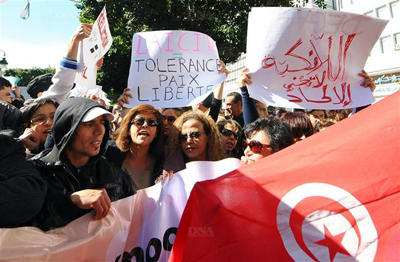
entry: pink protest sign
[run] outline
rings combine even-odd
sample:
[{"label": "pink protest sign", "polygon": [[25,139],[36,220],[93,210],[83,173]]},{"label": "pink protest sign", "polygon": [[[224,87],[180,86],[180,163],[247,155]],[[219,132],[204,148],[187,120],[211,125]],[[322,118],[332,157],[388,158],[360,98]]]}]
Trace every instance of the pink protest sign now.
[{"label": "pink protest sign", "polygon": [[253,8],[249,16],[247,47],[247,65],[250,71],[253,83],[249,88],[250,95],[254,98],[273,106],[312,109],[340,109],[357,107],[369,104],[374,101],[371,91],[360,86],[362,79],[358,74],[363,68],[371,50],[386,25],[387,21],[366,16],[334,11],[314,9],[282,8]]},{"label": "pink protest sign", "polygon": [[200,102],[214,89],[214,85],[221,83],[225,79],[225,75],[218,75],[218,69],[219,57],[215,42],[208,36],[201,33],[189,31],[156,31],[138,33],[133,36],[131,64],[128,85],[132,93],[133,97],[127,107],[131,107],[141,104],[150,104],[157,108],[170,107],[181,107]]}]

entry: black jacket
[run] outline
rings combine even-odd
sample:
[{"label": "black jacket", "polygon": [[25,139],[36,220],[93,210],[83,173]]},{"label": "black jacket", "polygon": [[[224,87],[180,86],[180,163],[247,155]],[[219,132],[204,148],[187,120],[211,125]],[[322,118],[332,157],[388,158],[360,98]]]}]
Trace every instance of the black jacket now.
[{"label": "black jacket", "polygon": [[25,148],[21,142],[13,138],[11,132],[0,131],[0,227],[14,227],[21,226],[36,215],[42,207],[46,194],[46,184],[40,176],[36,169],[29,164],[25,158]]},{"label": "black jacket", "polygon": [[0,101],[0,130],[6,129],[10,129],[14,130],[19,134],[22,130],[22,112],[17,108],[11,104],[8,103],[3,101]]},{"label": "black jacket", "polygon": [[109,124],[105,123],[106,131],[101,146],[100,154],[91,158],[87,164],[78,169],[72,165],[66,155],[66,146],[72,138],[76,129],[86,113],[94,107],[101,107],[97,102],[84,98],[70,98],[61,104],[56,111],[55,117],[52,129],[52,134],[54,138],[55,144],[53,148],[44,151],[39,155],[30,160],[37,168],[48,185],[48,191],[45,203],[40,213],[33,221],[33,225],[45,230],[63,226],[92,210],[82,210],[73,204],[69,196],[74,192],[86,189],[94,189],[105,188],[112,202],[134,194],[135,192],[132,187],[130,177],[122,171],[112,166],[103,156],[109,135]]},{"label": "black jacket", "polygon": [[[134,176],[132,179],[132,184],[136,191],[137,190],[138,190],[149,187],[154,185],[157,178],[162,175],[163,172],[164,158],[156,158],[155,161],[153,169],[151,173],[151,177],[149,181],[152,181],[148,184],[144,185],[138,181],[139,177],[137,180]],[[119,168],[121,168],[126,156],[127,156],[127,152],[121,152],[118,147],[115,146],[117,145],[109,145],[105,154],[106,159],[114,165]]]}]

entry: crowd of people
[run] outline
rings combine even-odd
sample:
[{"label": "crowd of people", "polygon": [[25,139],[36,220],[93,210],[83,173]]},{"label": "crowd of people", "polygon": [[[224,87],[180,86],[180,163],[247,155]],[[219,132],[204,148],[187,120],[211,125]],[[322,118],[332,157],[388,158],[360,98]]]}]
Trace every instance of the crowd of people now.
[{"label": "crowd of people", "polygon": [[[251,85],[252,81],[247,69],[243,70],[237,80],[240,92],[231,92],[223,99],[223,83],[202,102],[189,108],[155,108],[147,103],[131,108],[123,108],[132,96],[126,88],[115,106],[108,106],[100,95],[78,95],[74,91],[79,43],[91,33],[92,25],[82,24],[74,34],[68,47],[67,52],[54,76],[42,76],[32,81],[27,90],[33,98],[25,100],[18,92],[18,88],[0,76],[0,211],[0,227],[36,226],[45,231],[63,226],[94,209],[96,220],[106,216],[113,201],[133,195],[136,191],[153,185],[163,179],[169,179],[177,172],[184,169],[187,163],[193,161],[216,161],[230,157],[237,158],[247,164],[255,162],[303,140],[348,116],[349,110],[328,111],[324,110],[298,110],[288,112],[284,109],[271,107],[250,98],[247,85]],[[361,86],[374,89],[374,82],[363,70],[360,74]],[[229,75],[227,68],[221,61],[219,73]],[[226,110],[221,110],[224,99]]]}]

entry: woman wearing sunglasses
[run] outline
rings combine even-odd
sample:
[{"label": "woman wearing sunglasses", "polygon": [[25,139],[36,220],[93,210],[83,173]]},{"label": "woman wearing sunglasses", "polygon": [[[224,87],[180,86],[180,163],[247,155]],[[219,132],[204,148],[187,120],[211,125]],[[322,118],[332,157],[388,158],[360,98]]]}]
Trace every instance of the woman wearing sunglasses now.
[{"label": "woman wearing sunglasses", "polygon": [[222,142],[226,152],[226,156],[228,157],[232,157],[239,158],[240,160],[239,149],[239,145],[238,141],[240,136],[241,130],[239,123],[234,120],[230,119],[231,120],[222,120],[218,122],[217,123],[218,128],[222,136]]},{"label": "woman wearing sunglasses", "polygon": [[183,112],[182,109],[178,108],[165,108],[161,110],[161,112],[164,118],[164,135],[166,139],[169,135],[170,131],[173,127],[173,125],[175,121],[182,113]]},{"label": "woman wearing sunglasses", "polygon": [[44,146],[47,138],[51,131],[52,126],[55,112],[59,104],[53,100],[49,98],[43,98],[45,99],[31,100],[27,101],[21,109],[22,113],[22,118],[23,126],[25,129],[23,134],[19,138],[23,143],[26,149],[27,158],[30,158],[44,150]]},{"label": "woman wearing sunglasses", "polygon": [[175,121],[174,125],[177,129],[177,133],[174,132],[170,134],[168,152],[168,157],[163,168],[170,173],[174,173],[186,168],[185,163],[192,161],[217,161],[225,158],[225,151],[222,143],[222,139],[217,127],[212,118],[200,112],[194,112],[190,111],[184,113]]},{"label": "woman wearing sunglasses", "polygon": [[240,159],[245,163],[250,164],[281,150],[295,143],[294,141],[289,124],[278,118],[273,116],[259,118],[244,128],[245,139],[243,141],[244,156]]},{"label": "woman wearing sunglasses", "polygon": [[114,136],[115,142],[121,152],[116,151],[114,147],[109,147],[106,156],[110,161],[130,175],[134,188],[138,190],[144,188],[154,185],[156,178],[162,174],[162,170],[164,159],[164,146],[163,148],[164,127],[163,118],[160,112],[150,105],[138,105],[130,110],[121,123]]}]

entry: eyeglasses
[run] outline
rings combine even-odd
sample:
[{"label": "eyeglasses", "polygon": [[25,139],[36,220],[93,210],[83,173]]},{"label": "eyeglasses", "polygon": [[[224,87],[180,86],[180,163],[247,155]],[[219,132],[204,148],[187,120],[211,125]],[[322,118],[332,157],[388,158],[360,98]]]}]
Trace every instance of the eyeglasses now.
[{"label": "eyeglasses", "polygon": [[202,134],[205,132],[195,131],[193,132],[192,132],[188,134],[181,134],[180,137],[180,141],[183,142],[187,141],[188,137],[188,136],[193,139],[199,139],[201,135]]},{"label": "eyeglasses", "polygon": [[159,124],[158,122],[152,119],[147,119],[147,120],[143,118],[139,118],[137,119],[133,119],[131,123],[137,125],[135,126],[140,127],[144,125],[144,123],[147,123],[148,126],[153,127],[158,126]]},{"label": "eyeglasses", "polygon": [[226,137],[229,137],[233,135],[233,136],[236,141],[238,138],[238,133],[237,135],[234,131],[227,129],[222,129],[221,134]]},{"label": "eyeglasses", "polygon": [[272,148],[272,146],[271,145],[263,144],[261,142],[254,140],[250,140],[252,141],[248,142],[245,140],[243,140],[243,150],[244,150],[248,147],[250,147],[250,150],[254,153],[260,153],[262,149],[268,148]]},{"label": "eyeglasses", "polygon": [[170,123],[172,123],[177,119],[173,116],[163,116],[164,120],[166,120]]},{"label": "eyeglasses", "polygon": [[54,115],[47,116],[49,117],[42,115],[38,115],[40,116],[34,117],[31,119],[31,123],[32,125],[36,125],[50,123],[50,121],[54,121]]}]

